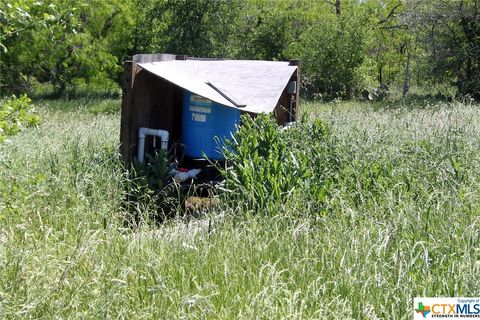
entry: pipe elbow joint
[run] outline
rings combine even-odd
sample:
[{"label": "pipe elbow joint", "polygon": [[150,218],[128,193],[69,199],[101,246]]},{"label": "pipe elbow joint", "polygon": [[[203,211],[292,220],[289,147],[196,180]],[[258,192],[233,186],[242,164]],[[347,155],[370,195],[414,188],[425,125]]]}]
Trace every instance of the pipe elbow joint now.
[{"label": "pipe elbow joint", "polygon": [[169,138],[169,132],[166,130],[157,129],[153,129],[145,127],[140,127],[138,131],[138,142],[137,157],[139,161],[143,162],[144,158],[145,141],[145,137],[148,135],[159,137],[160,137],[161,141],[161,147],[163,150],[167,150],[168,146]]},{"label": "pipe elbow joint", "polygon": [[169,140],[169,132],[165,130],[157,130],[157,134],[162,140],[163,141],[164,141],[168,142]]},{"label": "pipe elbow joint", "polygon": [[146,136],[148,132],[149,128],[144,127],[140,127],[138,133],[138,138],[141,139],[145,139]]}]

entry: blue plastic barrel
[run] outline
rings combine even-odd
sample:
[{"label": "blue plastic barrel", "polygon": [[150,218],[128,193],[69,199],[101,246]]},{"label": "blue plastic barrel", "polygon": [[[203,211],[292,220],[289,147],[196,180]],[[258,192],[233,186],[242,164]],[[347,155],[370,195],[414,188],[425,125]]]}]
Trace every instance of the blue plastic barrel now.
[{"label": "blue plastic barrel", "polygon": [[225,106],[214,102],[201,96],[192,93],[184,90],[183,99],[182,139],[185,146],[185,154],[190,157],[195,158],[200,158],[206,155],[209,159],[222,160],[223,156],[217,143],[215,137],[218,137],[221,145],[225,138],[230,138],[240,120],[240,110]]}]

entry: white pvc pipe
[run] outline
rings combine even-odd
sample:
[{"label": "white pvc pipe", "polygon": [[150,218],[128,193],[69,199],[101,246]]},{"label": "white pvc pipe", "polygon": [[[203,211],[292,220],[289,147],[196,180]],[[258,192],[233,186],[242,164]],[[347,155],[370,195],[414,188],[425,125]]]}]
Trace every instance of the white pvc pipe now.
[{"label": "white pvc pipe", "polygon": [[140,127],[138,132],[137,155],[137,159],[141,162],[145,161],[144,160],[145,148],[145,137],[148,135],[159,137],[160,137],[161,141],[161,149],[166,150],[168,149],[169,133],[168,131],[164,130],[147,128],[145,127]]},{"label": "white pvc pipe", "polygon": [[178,183],[184,182],[190,178],[195,178],[201,171],[201,169],[192,169],[187,172],[179,172],[174,176],[174,180]]}]

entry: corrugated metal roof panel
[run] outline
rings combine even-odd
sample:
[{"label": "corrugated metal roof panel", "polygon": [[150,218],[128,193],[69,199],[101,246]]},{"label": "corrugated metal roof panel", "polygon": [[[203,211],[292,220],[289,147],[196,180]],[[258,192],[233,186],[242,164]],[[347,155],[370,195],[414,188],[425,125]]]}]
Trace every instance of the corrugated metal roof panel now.
[{"label": "corrugated metal roof panel", "polygon": [[216,102],[234,108],[255,113],[267,113],[273,111],[283,91],[287,85],[292,75],[296,70],[298,66],[290,66],[288,62],[229,60],[210,61],[194,60],[174,60],[167,61],[144,63],[139,64],[142,68],[178,86]]}]

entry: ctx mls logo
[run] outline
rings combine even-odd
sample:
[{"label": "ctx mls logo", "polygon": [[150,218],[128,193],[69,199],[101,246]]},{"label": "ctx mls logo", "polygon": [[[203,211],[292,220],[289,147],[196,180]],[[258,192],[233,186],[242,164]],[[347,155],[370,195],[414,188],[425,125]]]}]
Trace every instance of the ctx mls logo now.
[{"label": "ctx mls logo", "polygon": [[423,317],[424,318],[431,312],[430,307],[431,306],[425,306],[422,301],[418,303],[418,308],[415,309],[416,312],[421,314]]},{"label": "ctx mls logo", "polygon": [[414,298],[414,320],[440,318],[449,318],[449,320],[457,319],[474,318],[480,319],[480,298],[476,297],[462,298],[464,297],[446,298],[437,298],[426,297],[422,298]]}]

